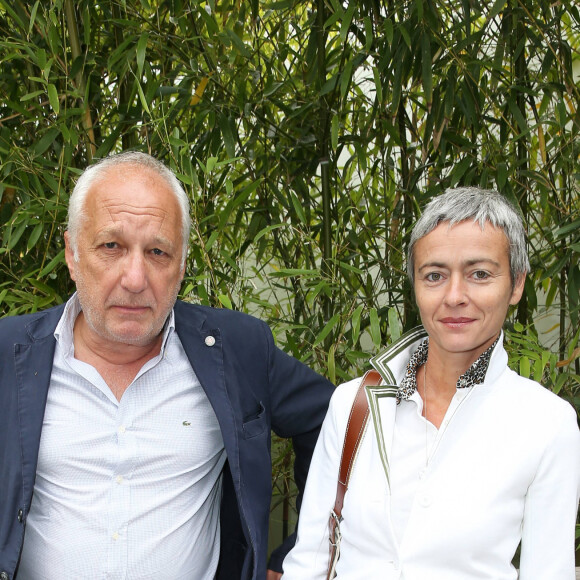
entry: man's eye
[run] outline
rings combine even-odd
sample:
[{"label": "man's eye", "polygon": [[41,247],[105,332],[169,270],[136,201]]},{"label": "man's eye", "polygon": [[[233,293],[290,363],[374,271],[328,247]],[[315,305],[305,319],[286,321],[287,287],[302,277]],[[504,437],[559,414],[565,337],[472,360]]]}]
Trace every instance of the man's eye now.
[{"label": "man's eye", "polygon": [[479,280],[483,280],[488,278],[489,276],[489,274],[487,272],[483,271],[477,271],[474,273],[474,277]]},{"label": "man's eye", "polygon": [[117,247],[117,244],[114,242],[108,242],[104,244],[104,247],[108,249],[113,249]]},{"label": "man's eye", "polygon": [[164,254],[164,252],[158,248],[154,248],[152,251],[153,254],[157,256],[165,255]]},{"label": "man's eye", "polygon": [[426,276],[426,280],[435,282],[441,280],[441,274],[436,272],[432,272],[434,273],[430,273]]}]

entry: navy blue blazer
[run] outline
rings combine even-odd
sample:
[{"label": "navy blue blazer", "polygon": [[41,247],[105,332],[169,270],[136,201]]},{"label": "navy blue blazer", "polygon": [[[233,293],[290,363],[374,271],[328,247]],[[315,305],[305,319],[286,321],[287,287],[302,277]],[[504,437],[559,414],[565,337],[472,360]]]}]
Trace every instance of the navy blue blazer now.
[{"label": "navy blue blazer", "polygon": [[[263,580],[266,575],[267,540],[271,490],[271,468],[270,443],[271,429],[281,437],[292,437],[296,454],[295,472],[298,488],[302,493],[311,456],[333,387],[328,381],[276,347],[269,326],[253,317],[233,311],[188,304],[178,301],[175,306],[176,330],[193,368],[219,420],[228,460],[223,475],[223,492],[221,508],[221,552],[217,578]],[[16,580],[27,516],[33,493],[40,437],[55,348],[54,330],[63,312],[63,305],[34,314],[0,319],[0,580]],[[284,553],[279,553],[271,567],[279,570]],[[208,346],[204,340],[209,336],[215,337],[215,344]]]}]

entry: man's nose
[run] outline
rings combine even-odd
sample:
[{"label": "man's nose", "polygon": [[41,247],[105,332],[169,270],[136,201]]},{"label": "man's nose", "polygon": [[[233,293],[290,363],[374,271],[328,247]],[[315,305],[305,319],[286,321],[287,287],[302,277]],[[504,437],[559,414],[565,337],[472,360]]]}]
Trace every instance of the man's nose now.
[{"label": "man's nose", "polygon": [[122,287],[128,291],[134,293],[139,293],[146,289],[148,285],[147,270],[144,256],[137,252],[133,253],[130,253],[126,256],[124,261],[121,282]]}]

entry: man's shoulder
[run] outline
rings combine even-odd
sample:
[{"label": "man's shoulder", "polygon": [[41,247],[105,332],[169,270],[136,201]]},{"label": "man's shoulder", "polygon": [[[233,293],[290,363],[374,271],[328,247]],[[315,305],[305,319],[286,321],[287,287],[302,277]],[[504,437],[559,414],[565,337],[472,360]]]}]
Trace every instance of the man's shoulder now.
[{"label": "man's shoulder", "polygon": [[266,323],[251,315],[238,311],[222,308],[218,308],[196,304],[178,300],[175,305],[175,314],[177,319],[183,318],[194,321],[203,322],[212,325],[225,326],[236,326],[240,325],[247,326],[267,326]]},{"label": "man's shoulder", "polygon": [[8,337],[16,339],[23,334],[34,335],[40,332],[40,337],[53,332],[62,314],[65,305],[61,304],[51,308],[32,313],[17,315],[6,316],[0,319],[0,333],[4,338]]}]

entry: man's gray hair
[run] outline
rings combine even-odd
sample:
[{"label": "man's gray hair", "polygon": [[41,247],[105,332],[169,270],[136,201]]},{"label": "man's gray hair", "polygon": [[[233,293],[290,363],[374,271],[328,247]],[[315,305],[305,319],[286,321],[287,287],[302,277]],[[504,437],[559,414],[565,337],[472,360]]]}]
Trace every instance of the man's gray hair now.
[{"label": "man's gray hair", "polygon": [[78,260],[78,235],[84,221],[90,217],[85,214],[85,202],[91,186],[99,179],[104,176],[109,169],[123,165],[143,167],[151,170],[165,181],[175,196],[181,210],[182,234],[182,266],[185,262],[191,226],[190,206],[188,197],[181,184],[173,172],[165,165],[150,155],[142,152],[132,151],[109,156],[90,166],[82,173],[77,182],[69,199],[67,228],[75,260]]},{"label": "man's gray hair", "polygon": [[507,199],[495,190],[487,190],[475,187],[466,187],[446,190],[443,194],[432,199],[426,206],[421,216],[414,226],[407,252],[407,274],[412,284],[414,284],[414,249],[417,242],[432,231],[442,222],[446,222],[451,226],[464,221],[472,221],[479,224],[483,231],[486,222],[503,230],[506,236],[509,248],[510,273],[512,286],[520,276],[526,274],[530,269],[526,245],[525,229],[519,213]]}]

